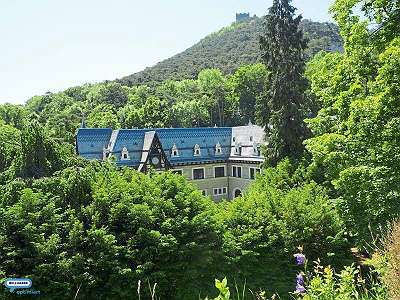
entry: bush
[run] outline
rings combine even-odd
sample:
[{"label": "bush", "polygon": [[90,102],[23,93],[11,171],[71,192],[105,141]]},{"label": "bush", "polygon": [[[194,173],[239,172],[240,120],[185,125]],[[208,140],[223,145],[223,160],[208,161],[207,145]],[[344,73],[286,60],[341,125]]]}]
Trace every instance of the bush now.
[{"label": "bush", "polygon": [[349,300],[353,299],[372,300],[387,300],[386,288],[378,282],[374,282],[368,286],[365,283],[365,279],[363,279],[359,273],[358,269],[353,266],[346,266],[339,274],[335,274],[334,270],[330,267],[324,267],[317,265],[315,269],[315,273],[306,286],[306,292],[300,295],[298,299],[309,300]]},{"label": "bush", "polygon": [[[283,295],[292,290],[292,282],[295,275],[291,258],[291,253],[302,244],[313,260],[320,256],[324,262],[340,266],[349,258],[349,246],[342,228],[342,224],[332,204],[323,189],[313,182],[297,185],[290,181],[291,175],[287,172],[290,167],[289,161],[284,161],[275,168],[265,169],[263,174],[257,178],[256,182],[244,196],[228,203],[223,204],[224,208],[219,213],[219,219],[224,229],[224,243],[223,247],[227,260],[227,269],[231,270],[228,277],[229,281],[238,282],[241,286],[246,278],[250,289],[255,290],[262,288]],[[330,254],[321,257],[321,252]]]},{"label": "bush", "polygon": [[[9,184],[0,197],[0,271],[2,277],[31,277],[35,290],[40,290],[42,299],[72,299],[79,288],[78,299],[124,299],[136,296],[137,281],[157,283],[158,295],[163,299],[197,299],[200,291],[207,291],[214,276],[221,245],[210,210],[215,205],[181,177],[168,173],[145,175],[130,169],[120,171],[110,167],[94,166],[81,169],[66,169],[52,177],[35,180],[29,185]],[[3,295],[9,297],[10,293],[2,289]],[[143,294],[143,299],[150,295]]]}]

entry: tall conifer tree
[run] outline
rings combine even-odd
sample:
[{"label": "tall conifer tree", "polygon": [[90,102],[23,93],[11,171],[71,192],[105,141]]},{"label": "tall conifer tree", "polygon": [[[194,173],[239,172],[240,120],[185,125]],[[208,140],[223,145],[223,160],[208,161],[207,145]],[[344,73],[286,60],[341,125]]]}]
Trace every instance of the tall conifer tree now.
[{"label": "tall conifer tree", "polygon": [[303,150],[303,141],[306,137],[308,131],[304,121],[305,98],[304,94],[307,87],[307,81],[304,76],[305,63],[304,54],[307,43],[299,26],[302,16],[295,17],[296,8],[290,5],[291,0],[274,0],[264,21],[264,32],[260,39],[262,57],[269,71],[268,78],[268,89],[259,103],[258,113],[260,122],[266,129],[268,145],[267,150],[267,161],[273,166],[284,157],[299,158]]}]

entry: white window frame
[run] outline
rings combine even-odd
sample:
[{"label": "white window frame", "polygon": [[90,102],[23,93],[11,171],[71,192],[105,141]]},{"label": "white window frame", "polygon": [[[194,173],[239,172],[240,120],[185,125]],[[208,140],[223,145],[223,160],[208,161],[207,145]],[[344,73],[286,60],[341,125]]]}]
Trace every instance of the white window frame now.
[{"label": "white window frame", "polygon": [[[177,144],[174,144],[171,150],[171,157],[179,157],[179,151],[176,145]],[[176,154],[173,153],[176,152]]]},{"label": "white window frame", "polygon": [[201,156],[201,148],[199,144],[196,144],[194,147],[193,153],[195,153],[192,155],[197,156]]},{"label": "white window frame", "polygon": [[[251,180],[255,180],[258,173],[259,175],[261,172],[261,168],[253,167],[249,167],[249,179]],[[254,171],[254,178],[251,178],[251,169],[255,170]]]},{"label": "white window frame", "polygon": [[176,173],[179,175],[183,176],[183,169],[171,169],[171,173],[172,171],[174,173],[178,171],[179,172],[180,170],[181,174]]},{"label": "white window frame", "polygon": [[223,153],[222,148],[220,143],[218,142],[215,147],[215,154],[218,155],[222,155]]},{"label": "white window frame", "polygon": [[[214,178],[222,178],[227,177],[227,173],[226,166],[222,165],[224,166],[214,166],[213,168],[214,172],[213,176],[214,174]],[[216,177],[216,173],[215,169],[218,168],[219,168],[222,167],[224,168],[224,176],[220,177]]]},{"label": "white window frame", "polygon": [[[121,161],[125,161],[130,160],[129,152],[127,148],[128,147],[123,147],[121,151]],[[123,156],[127,155],[126,156],[126,157]]]},{"label": "white window frame", "polygon": [[[232,170],[232,177],[237,178],[243,178],[243,167],[241,166],[236,165],[232,165],[231,172]],[[241,177],[237,176],[238,174],[237,169],[240,168],[241,170],[240,174],[242,175],[240,176]],[[234,174],[234,168],[236,168],[236,176]]]},{"label": "white window frame", "polygon": [[257,156],[261,156],[261,152],[260,145],[258,143],[254,142],[253,145],[253,155]]},{"label": "white window frame", "polygon": [[[197,168],[192,168],[192,180],[201,180],[206,179],[206,176],[205,167],[195,167]],[[194,170],[195,170],[198,169],[203,169],[203,178],[201,179],[194,179]]]},{"label": "white window frame", "polygon": [[241,143],[237,142],[239,143],[235,143],[235,147],[234,154],[240,156],[241,156],[242,152],[242,147]]},{"label": "white window frame", "polygon": [[[213,188],[213,194],[214,196],[218,196],[227,195],[228,188],[226,187],[216,187],[218,188]],[[219,193],[219,191],[220,189],[222,193]]]}]

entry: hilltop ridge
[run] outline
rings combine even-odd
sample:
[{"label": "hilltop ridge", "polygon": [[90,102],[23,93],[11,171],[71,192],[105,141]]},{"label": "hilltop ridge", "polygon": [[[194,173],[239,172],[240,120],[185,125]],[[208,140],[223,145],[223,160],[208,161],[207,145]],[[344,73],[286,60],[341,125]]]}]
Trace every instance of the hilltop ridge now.
[{"label": "hilltop ridge", "polygon": [[[242,65],[247,64],[252,64],[260,61],[259,45],[258,40],[262,30],[262,18],[255,16],[246,19],[240,22],[235,22],[228,26],[207,36],[191,47],[182,52],[171,57],[141,71],[116,80],[125,85],[152,84],[164,81],[169,79],[173,80],[188,79],[195,78],[200,71],[207,68],[217,68],[227,74],[231,73]],[[320,23],[305,19],[301,25],[305,35],[309,40],[309,47],[307,51],[307,56],[311,57],[321,50],[332,51],[342,51],[343,45],[337,26],[332,23]]]}]

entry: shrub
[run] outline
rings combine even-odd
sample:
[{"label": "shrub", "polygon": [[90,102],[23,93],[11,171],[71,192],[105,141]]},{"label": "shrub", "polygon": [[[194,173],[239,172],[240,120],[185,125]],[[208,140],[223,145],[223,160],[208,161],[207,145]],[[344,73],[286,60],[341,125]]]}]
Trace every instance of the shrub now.
[{"label": "shrub", "polygon": [[293,263],[289,258],[298,245],[302,244],[309,253],[310,258],[315,259],[323,253],[330,253],[322,258],[324,262],[339,265],[346,262],[349,246],[342,228],[342,224],[323,188],[312,182],[296,185],[288,184],[290,176],[285,170],[288,162],[284,162],[275,169],[270,168],[265,170],[263,174],[257,178],[256,182],[242,198],[238,198],[231,202],[223,204],[224,208],[219,211],[219,221],[224,229],[224,242],[223,247],[227,260],[228,265],[225,269],[230,271],[229,281],[237,281],[241,286],[246,278],[249,286],[253,291],[262,288],[283,295],[292,290],[292,279],[295,274],[293,268]]},{"label": "shrub", "polygon": [[[115,170],[111,166],[80,169],[74,168],[64,170],[55,176],[36,180],[30,185],[10,185],[0,196],[0,277],[31,277],[36,290],[40,290],[42,299],[72,299],[79,288],[78,299],[125,299],[136,296],[136,285],[137,281],[157,283],[157,293],[163,299],[197,299],[200,291],[206,292],[215,276],[215,269],[218,265],[215,260],[221,247],[220,238],[215,229],[215,223],[210,211],[214,204],[210,199],[206,198],[182,177],[168,173],[144,175],[131,169]],[[0,293],[7,293],[7,297],[13,296],[3,288]]]}]

